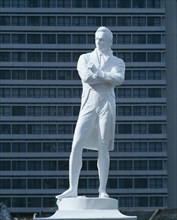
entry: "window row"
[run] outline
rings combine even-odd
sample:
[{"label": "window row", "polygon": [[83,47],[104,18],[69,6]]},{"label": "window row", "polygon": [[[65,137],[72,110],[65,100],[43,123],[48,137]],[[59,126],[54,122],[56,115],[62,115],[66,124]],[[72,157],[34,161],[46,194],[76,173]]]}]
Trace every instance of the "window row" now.
[{"label": "window row", "polygon": [[[63,69],[58,70],[54,69],[46,69],[42,70],[38,69],[29,69],[31,70],[21,69],[14,70],[6,69],[1,69],[0,72],[0,80],[11,80],[9,79],[16,80],[80,80],[77,70]],[[148,69],[150,70],[145,69],[141,69],[129,70],[127,67],[126,71],[126,75],[125,73],[126,80],[160,80],[165,79],[165,70],[161,69]]]},{"label": "window row", "polygon": [[98,1],[92,0],[1,0],[0,3],[0,7],[15,7],[22,8],[26,7],[39,8],[57,8],[55,7],[62,8],[157,8],[164,7],[164,1],[162,0],[140,0],[142,1],[136,0],[96,0]]},{"label": "window row", "polygon": [[[68,88],[63,88],[14,88],[0,88],[0,97],[3,98],[80,98],[82,93],[82,88]],[[115,91],[116,97],[121,98],[162,98],[166,96],[166,92],[165,88],[116,88]]]},{"label": "window row", "polygon": [[[77,62],[79,58],[80,55],[83,54],[83,51],[77,52],[26,52],[7,52],[3,51],[5,52],[0,52],[0,62]],[[118,57],[121,58],[126,62],[164,62],[165,60],[165,54],[166,53],[158,51],[160,52],[117,52],[113,53]]]},{"label": "window row", "polygon": [[[46,208],[48,207],[52,208],[56,206],[56,202],[54,198],[54,196],[46,197],[39,197],[35,196],[27,197],[18,197],[12,196],[8,197],[6,196],[2,197],[1,195],[0,199],[9,207],[14,208],[18,207],[18,208],[22,207],[21,208],[29,207],[27,208],[38,207],[42,207]],[[164,208],[162,207],[167,207],[167,196],[163,195],[159,195],[139,196],[134,196],[136,197],[130,196],[121,196],[121,195],[116,198],[117,199],[119,200],[119,207],[148,207],[159,207]],[[111,197],[116,197],[113,195],[111,195]],[[96,196],[95,193],[94,196]]]},{"label": "window row", "polygon": [[8,207],[15,208],[22,208],[29,207],[27,208],[38,207],[42,207],[46,208],[50,207],[51,208],[55,207],[56,202],[55,201],[54,197],[50,196],[50,197],[45,196],[43,197],[31,196],[27,197],[13,196],[7,197],[9,196],[1,196],[0,198],[2,202],[8,206]]},{"label": "window row", "polygon": [[148,27],[155,26],[164,26],[164,16],[153,16],[155,15],[144,16],[138,15],[134,16],[118,16],[110,14],[108,17],[108,15],[104,16],[100,15],[101,16],[86,16],[82,15],[78,16],[75,15],[71,16],[68,14],[64,16],[28,16],[24,15],[18,16],[0,16],[0,26],[85,26],[138,26],[150,26]]},{"label": "window row", "polygon": [[[73,134],[74,129],[75,127],[75,123],[70,124],[51,124],[4,124],[0,124],[0,134],[51,134]],[[147,124],[143,123],[135,124],[137,123],[131,124],[125,124],[119,123],[121,124],[116,124],[115,134],[162,134],[166,133],[166,128],[165,124],[159,123],[151,123]]]},{"label": "window row", "polygon": [[[3,171],[42,171],[40,170],[47,171],[68,171],[69,169],[69,161],[67,160],[57,160],[59,159],[53,160],[41,160],[43,161],[37,159],[35,160],[5,160],[5,159],[0,161],[0,170]],[[114,160],[114,159],[110,161],[110,170],[114,171],[121,170],[134,170],[138,171],[143,170],[165,170],[166,168],[166,160],[161,159],[155,159],[157,160],[150,159],[148,160],[143,158],[143,160]],[[97,160],[83,160],[83,162],[82,169],[85,170],[90,171],[97,170]]]},{"label": "window row", "polygon": [[[0,188],[3,189],[61,189],[65,188],[64,189],[68,187],[68,179],[47,178],[43,179],[39,178],[35,178],[31,179],[31,178],[26,179],[22,178],[6,179],[6,178],[0,180]],[[162,178],[142,178],[144,177],[138,178],[115,178],[109,177],[107,187],[110,189],[119,189],[132,188],[130,189],[136,188],[134,189],[148,188],[152,189],[153,188],[166,188],[167,186],[167,180]],[[90,178],[91,177],[87,178],[81,178],[79,181],[79,188],[86,189],[90,189],[97,188],[99,187],[99,183],[98,179]]]},{"label": "window row", "polygon": [[[14,80],[80,80],[77,70],[63,69],[58,70],[54,69],[46,69],[42,70],[38,69],[33,69],[27,70],[23,69],[9,70],[11,69],[6,69],[4,70],[0,70],[0,79],[3,80],[11,79]],[[158,73],[156,74],[154,73],[156,75],[158,75]],[[151,74],[152,75],[154,74],[153,73]]]},{"label": "window row", "polygon": [[71,105],[73,106],[53,106],[49,105],[51,106],[12,106],[12,108],[9,106],[0,106],[0,115],[11,116],[78,116],[80,108],[79,104],[78,106]]},{"label": "window row", "polygon": [[[94,44],[95,42],[95,38],[94,34],[24,34],[26,33],[18,34],[3,33],[1,34],[0,35],[0,43],[25,44]],[[160,44],[164,43],[165,39],[164,35],[160,34],[156,34],[152,33],[154,34],[114,34],[113,37],[113,44]]]},{"label": "window row", "polygon": [[[80,106],[79,105],[75,106],[76,105],[68,106],[42,106],[38,106],[34,105],[36,106],[0,106],[0,116],[78,116],[80,108]],[[128,105],[119,105],[119,103],[116,107],[116,115],[119,116],[159,116],[166,115],[166,106],[159,105],[155,106],[149,105],[142,105],[144,104],[132,106]]]},{"label": "window row", "polygon": [[[33,153],[42,152],[70,152],[72,143],[71,141],[56,142],[52,141],[48,142],[48,141],[43,142],[39,141],[33,142],[25,142],[21,141],[23,142],[0,142],[0,152],[29,152]],[[115,152],[166,152],[166,142],[164,141],[150,141],[146,140],[142,141],[124,142],[119,141],[115,140],[115,144],[114,149]]]}]

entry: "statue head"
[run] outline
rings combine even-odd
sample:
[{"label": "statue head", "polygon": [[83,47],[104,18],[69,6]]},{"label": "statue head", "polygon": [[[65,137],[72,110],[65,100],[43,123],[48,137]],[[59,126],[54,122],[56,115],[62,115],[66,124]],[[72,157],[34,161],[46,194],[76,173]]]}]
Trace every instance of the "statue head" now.
[{"label": "statue head", "polygon": [[97,48],[101,51],[105,51],[110,50],[111,46],[112,46],[113,36],[112,32],[107,28],[102,26],[103,27],[99,27],[95,33],[95,43]]}]

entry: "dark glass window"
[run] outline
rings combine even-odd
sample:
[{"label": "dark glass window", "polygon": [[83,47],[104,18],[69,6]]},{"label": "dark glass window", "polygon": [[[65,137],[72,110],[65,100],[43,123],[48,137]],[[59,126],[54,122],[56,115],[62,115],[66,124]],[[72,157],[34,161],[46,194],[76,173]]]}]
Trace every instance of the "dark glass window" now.
[{"label": "dark glass window", "polygon": [[27,0],[27,7],[32,7],[37,8],[35,7],[40,7],[40,0]]},{"label": "dark glass window", "polygon": [[159,17],[147,17],[147,25],[150,26],[161,26],[161,18]]},{"label": "dark glass window", "polygon": [[26,79],[26,71],[24,70],[12,70],[12,79],[15,80],[22,80]]},{"label": "dark glass window", "polygon": [[[87,21],[87,25],[90,26],[100,26],[101,24],[101,18],[99,17],[93,16],[95,17],[92,16],[88,16]],[[94,35],[93,36],[95,39]]]},{"label": "dark glass window", "polygon": [[0,7],[10,7],[10,0],[1,0],[0,3]]},{"label": "dark glass window", "polygon": [[161,35],[159,34],[150,34],[146,35],[149,37],[147,39],[148,43],[149,44],[161,44]]},{"label": "dark glass window", "polygon": [[56,17],[54,16],[43,16],[42,19],[42,25],[45,26],[56,26]]},{"label": "dark glass window", "polygon": [[120,160],[119,163],[119,170],[132,170],[132,161],[128,160]]},{"label": "dark glass window", "polygon": [[86,6],[86,0],[72,0],[72,7],[75,8],[85,8]]},{"label": "dark glass window", "polygon": [[86,35],[82,34],[75,34],[74,36],[73,34],[72,41],[73,39],[73,44],[86,44]]},{"label": "dark glass window", "polygon": [[15,43],[22,44],[26,43],[26,38],[25,34],[12,34],[12,43]]},{"label": "dark glass window", "polygon": [[87,7],[90,8],[100,8],[101,6],[101,0],[95,0],[97,1],[93,0],[87,0]]},{"label": "dark glass window", "polygon": [[146,44],[146,35],[145,34],[141,35],[143,34],[139,35],[140,34],[136,35],[133,35],[133,43],[136,44]]},{"label": "dark glass window", "polygon": [[146,6],[146,0],[134,0],[132,1],[133,5],[133,8],[145,8]]},{"label": "dark glass window", "polygon": [[146,26],[146,17],[133,17],[133,26]]},{"label": "dark glass window", "polygon": [[56,35],[54,34],[43,34],[42,37],[42,43],[45,44],[56,44]]},{"label": "dark glass window", "polygon": [[110,17],[103,17],[103,25],[106,26],[116,26],[116,17],[112,17],[108,16]]},{"label": "dark glass window", "polygon": [[41,43],[41,38],[40,34],[27,34],[27,43],[30,44],[37,44]]},{"label": "dark glass window", "polygon": [[56,62],[56,52],[43,52],[42,55],[42,61],[45,62]]},{"label": "dark glass window", "polygon": [[57,37],[57,43],[60,44],[71,44],[71,35],[69,34],[58,34]]},{"label": "dark glass window", "polygon": [[0,34],[0,43],[5,44],[6,43],[10,43],[10,34]]},{"label": "dark glass window", "polygon": [[0,52],[0,62],[9,62],[10,60],[10,56],[11,58],[10,53],[11,52]]},{"label": "dark glass window", "polygon": [[158,98],[162,97],[162,93],[161,88],[149,88],[148,91],[148,97],[151,98]]},{"label": "dark glass window", "polygon": [[148,179],[146,178],[135,178],[134,181],[134,188],[148,188]]},{"label": "dark glass window", "polygon": [[149,52],[148,55],[148,62],[161,62],[162,61],[161,58],[161,53],[159,52]]},{"label": "dark glass window", "polygon": [[12,207],[16,207],[20,208],[21,207],[26,207],[26,197],[12,197]]},{"label": "dark glass window", "polygon": [[117,25],[120,26],[131,26],[131,17],[118,17],[117,21]]},{"label": "dark glass window", "polygon": [[133,188],[133,183],[132,179],[126,178],[122,179],[124,178],[121,179],[120,177],[119,182],[119,188],[128,188],[126,189],[131,188]]},{"label": "dark glass window", "polygon": [[10,16],[0,16],[0,26],[10,26]]},{"label": "dark glass window", "polygon": [[26,114],[26,107],[24,106],[12,106],[12,115],[15,116],[25,116]]},{"label": "dark glass window", "polygon": [[11,152],[11,143],[9,142],[0,142],[0,152]]},{"label": "dark glass window", "polygon": [[71,0],[57,0],[57,7],[58,7],[61,8],[59,7],[64,8],[70,8],[71,6]]},{"label": "dark glass window", "polygon": [[12,61],[17,62],[26,62],[26,52],[12,52]]},{"label": "dark glass window", "polygon": [[[116,1],[114,0],[105,0],[103,1],[102,2],[102,7],[105,8],[116,8]],[[123,0],[125,1],[127,0]]]},{"label": "dark glass window", "polygon": [[148,169],[148,165],[147,161],[143,160],[135,160],[134,163],[134,170],[147,170]]},{"label": "dark glass window", "polygon": [[133,62],[146,62],[146,53],[144,52],[133,52],[132,56],[133,54]]},{"label": "dark glass window", "polygon": [[42,0],[42,7],[47,8],[55,8],[56,6],[56,0]]},{"label": "dark glass window", "polygon": [[27,61],[30,62],[41,62],[41,53],[39,52],[28,52],[27,55]]},{"label": "dark glass window", "polygon": [[0,70],[0,80],[12,79],[11,78],[11,74],[10,70]]},{"label": "dark glass window", "polygon": [[[117,7],[120,8],[130,8],[131,6],[131,0],[117,0]],[[109,1],[110,0],[108,0],[108,1]]]},{"label": "dark glass window", "polygon": [[160,124],[149,124],[148,127],[148,133],[151,134],[161,134],[162,132],[162,125]]},{"label": "dark glass window", "polygon": [[132,134],[132,125],[130,124],[119,124],[118,127],[118,133],[121,134]]},{"label": "dark glass window", "polygon": [[23,8],[26,6],[26,1],[24,0],[13,0],[12,3],[12,7]]},{"label": "dark glass window", "polygon": [[13,124],[12,127],[12,134],[26,134],[26,125],[24,124]]},{"label": "dark glass window", "polygon": [[26,17],[24,16],[12,16],[12,25],[15,26],[25,26],[26,24]]},{"label": "dark glass window", "polygon": [[69,17],[58,16],[57,19],[57,25],[60,26],[71,26],[71,17],[67,16]]},{"label": "dark glass window", "polygon": [[27,70],[27,79],[30,80],[40,80],[41,78],[41,70]]},{"label": "dark glass window", "polygon": [[39,16],[28,16],[27,19],[27,25],[30,26],[40,26],[41,24],[41,17]]},{"label": "dark glass window", "polygon": [[72,19],[72,25],[75,26],[86,26],[86,17],[80,16],[74,16]]}]

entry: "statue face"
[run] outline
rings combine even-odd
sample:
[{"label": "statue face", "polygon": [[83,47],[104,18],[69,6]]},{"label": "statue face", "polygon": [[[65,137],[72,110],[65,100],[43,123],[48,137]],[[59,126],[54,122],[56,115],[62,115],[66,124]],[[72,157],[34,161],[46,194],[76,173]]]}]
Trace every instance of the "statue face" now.
[{"label": "statue face", "polygon": [[100,51],[104,51],[107,50],[111,48],[111,42],[108,37],[105,36],[104,32],[97,32],[95,36],[95,41],[96,49],[97,47]]}]

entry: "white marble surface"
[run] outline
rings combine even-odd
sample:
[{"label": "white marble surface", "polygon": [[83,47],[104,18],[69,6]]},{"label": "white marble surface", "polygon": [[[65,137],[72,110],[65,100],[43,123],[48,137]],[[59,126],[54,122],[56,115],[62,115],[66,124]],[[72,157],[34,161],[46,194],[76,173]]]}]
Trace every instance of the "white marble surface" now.
[{"label": "white marble surface", "polygon": [[94,220],[100,219],[109,220],[113,219],[116,220],[137,220],[136,216],[126,216],[121,213],[118,209],[118,200],[110,198],[92,198],[82,197],[78,197],[76,198],[65,198],[60,201],[59,200],[57,201],[58,209],[55,213],[55,214],[48,218],[36,218],[35,216],[34,220],[77,220]]}]

